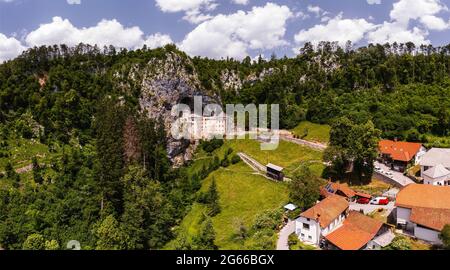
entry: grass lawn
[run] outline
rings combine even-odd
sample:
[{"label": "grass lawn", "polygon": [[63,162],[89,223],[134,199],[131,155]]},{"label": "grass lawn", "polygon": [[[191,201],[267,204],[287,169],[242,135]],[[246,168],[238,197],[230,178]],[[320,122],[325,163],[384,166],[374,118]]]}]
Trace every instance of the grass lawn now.
[{"label": "grass lawn", "polygon": [[353,190],[374,195],[380,195],[392,187],[388,184],[382,181],[376,179],[372,179],[371,183],[370,183],[366,185],[358,185],[350,186]]},{"label": "grass lawn", "polygon": [[289,177],[298,169],[300,165],[306,162],[310,163],[312,171],[317,175],[320,176],[325,167],[322,163],[322,152],[314,150],[310,148],[296,144],[280,140],[280,143],[277,149],[272,151],[261,151],[259,141],[246,139],[248,140],[230,140],[226,142],[226,146],[232,147],[235,152],[244,152],[265,166],[268,162],[284,167],[286,175]]},{"label": "grass lawn", "polygon": [[[213,223],[216,234],[216,245],[221,249],[235,250],[240,249],[245,249],[245,242],[235,239],[235,222],[242,221],[246,227],[250,228],[253,224],[257,216],[267,210],[271,210],[278,209],[288,202],[288,193],[285,184],[273,182],[261,176],[253,174],[246,164],[241,162],[226,168],[221,168],[211,174],[208,178],[203,181],[201,191],[207,190],[210,185],[213,178],[215,178],[220,197],[221,213],[212,218]],[[180,225],[180,229],[188,233],[188,238],[192,238],[192,236],[197,234],[197,229],[202,220],[205,207],[199,204],[194,204],[190,211]],[[170,249],[170,244],[166,247]]]},{"label": "grass lawn", "polygon": [[323,143],[328,143],[330,140],[330,133],[331,127],[328,125],[322,125],[313,123],[306,121],[302,121],[298,126],[291,130],[292,133],[300,138],[305,140]]},{"label": "grass lawn", "polygon": [[35,140],[30,140],[19,138],[21,139],[12,139],[7,141],[8,145],[6,148],[11,155],[10,157],[4,157],[0,158],[0,171],[3,171],[9,160],[15,169],[21,168],[31,164],[31,159],[36,156],[40,162],[48,162],[51,156],[51,155],[47,146],[42,144]]}]

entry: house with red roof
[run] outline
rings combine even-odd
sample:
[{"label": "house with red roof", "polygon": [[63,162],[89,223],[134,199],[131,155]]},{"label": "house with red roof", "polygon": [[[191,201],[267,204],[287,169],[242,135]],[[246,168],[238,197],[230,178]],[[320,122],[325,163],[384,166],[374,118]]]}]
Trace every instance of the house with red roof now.
[{"label": "house with red roof", "polygon": [[418,165],[421,159],[426,152],[426,148],[422,144],[418,143],[404,142],[388,140],[381,140],[378,147],[379,151],[379,159],[381,159],[383,163],[389,166],[394,170],[398,171],[403,172],[407,169],[408,165]]},{"label": "house with red roof", "polygon": [[346,197],[334,194],[329,194],[326,198],[307,210],[300,214],[300,217],[295,220],[295,231],[299,238],[302,242],[328,249],[355,250],[364,249],[368,249],[368,243],[386,231],[383,223],[358,212],[353,211],[349,211],[349,203]]},{"label": "house with red roof", "polygon": [[419,184],[411,184],[401,189],[397,195],[396,202],[396,220],[397,226],[411,233],[418,238],[436,244],[441,244],[442,242],[439,237],[441,231],[446,224],[450,224],[450,186],[425,185]]}]

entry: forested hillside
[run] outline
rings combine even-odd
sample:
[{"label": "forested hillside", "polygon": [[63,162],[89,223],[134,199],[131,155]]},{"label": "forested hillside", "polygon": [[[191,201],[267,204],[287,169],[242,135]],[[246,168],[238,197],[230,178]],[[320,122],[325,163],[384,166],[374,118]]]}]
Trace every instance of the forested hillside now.
[{"label": "forested hillside", "polygon": [[302,121],[331,124],[344,115],[356,124],[364,124],[370,120],[382,131],[382,137],[421,141],[430,146],[450,146],[450,46],[436,48],[431,46],[416,47],[412,44],[375,45],[356,49],[340,48],[335,43],[322,43],[315,49],[307,43],[297,57],[262,59],[254,62],[249,58],[239,61],[232,59],[217,60],[189,57],[171,45],[154,50],[143,49],[134,51],[120,50],[110,47],[101,49],[81,44],[73,49],[63,45],[30,49],[16,59],[0,65],[0,211],[0,247],[7,249],[64,249],[68,240],[79,240],[83,249],[161,249],[175,237],[174,229],[189,211],[203,180],[214,168],[202,168],[201,174],[189,175],[187,165],[175,169],[171,163],[185,142],[173,142],[167,134],[168,118],[153,113],[162,110],[196,93],[223,103],[278,103],[281,109],[281,128],[292,129]]}]

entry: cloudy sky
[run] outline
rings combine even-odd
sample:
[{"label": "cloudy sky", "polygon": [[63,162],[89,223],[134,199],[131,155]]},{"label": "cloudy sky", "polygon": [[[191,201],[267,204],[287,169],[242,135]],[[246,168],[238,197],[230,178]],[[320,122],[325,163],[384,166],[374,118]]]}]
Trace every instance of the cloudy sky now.
[{"label": "cloudy sky", "polygon": [[348,39],[358,46],[370,43],[403,42],[411,41],[417,44],[425,44],[442,45],[450,43],[450,0],[239,0],[43,0],[0,0],[0,62],[13,58],[29,47],[64,43],[70,45],[75,45],[81,42],[103,46],[111,44],[120,47],[132,49],[141,47],[145,44],[151,48],[173,43],[191,55],[207,56],[212,58],[233,57],[241,59],[248,55],[254,57],[260,54],[267,56],[272,54],[293,56],[305,42],[338,41],[343,45]]}]

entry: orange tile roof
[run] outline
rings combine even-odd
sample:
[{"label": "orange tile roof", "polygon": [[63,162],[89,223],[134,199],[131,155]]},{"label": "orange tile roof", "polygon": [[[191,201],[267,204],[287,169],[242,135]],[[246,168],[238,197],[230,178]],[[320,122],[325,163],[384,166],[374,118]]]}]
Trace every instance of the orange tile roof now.
[{"label": "orange tile roof", "polygon": [[415,223],[420,225],[434,230],[441,231],[446,224],[450,224],[450,209],[438,209],[428,208],[414,207],[411,212],[410,220]]},{"label": "orange tile roof", "polygon": [[407,162],[411,161],[421,148],[422,144],[418,143],[402,142],[397,142],[389,140],[381,140],[379,143],[379,151],[384,154],[390,155],[393,160],[403,161]]},{"label": "orange tile roof", "polygon": [[349,205],[348,201],[344,197],[332,194],[314,206],[303,212],[300,216],[318,221],[321,227],[321,228],[325,228],[330,224],[344,212],[348,209]]},{"label": "orange tile roof", "polygon": [[442,209],[450,209],[450,186],[438,186],[419,184],[411,184],[401,189],[397,195],[396,202],[396,206],[398,206],[411,209],[415,207],[429,208]]},{"label": "orange tile roof", "polygon": [[365,246],[367,243],[373,239],[382,227],[383,223],[379,221],[364,215],[360,213],[355,211],[351,211],[341,227],[324,237],[330,242],[337,247],[342,250],[358,250]]},{"label": "orange tile roof", "polygon": [[325,187],[321,188],[321,195],[328,198],[329,194],[336,194],[337,191],[341,191],[347,198],[353,198],[356,194],[356,192],[351,189],[346,183],[343,184],[331,182],[327,182],[329,183],[326,185],[330,185],[331,189],[332,189],[336,192],[332,193],[328,192]]},{"label": "orange tile roof", "polygon": [[356,192],[356,196],[370,199],[372,198],[372,195],[360,192]]}]

